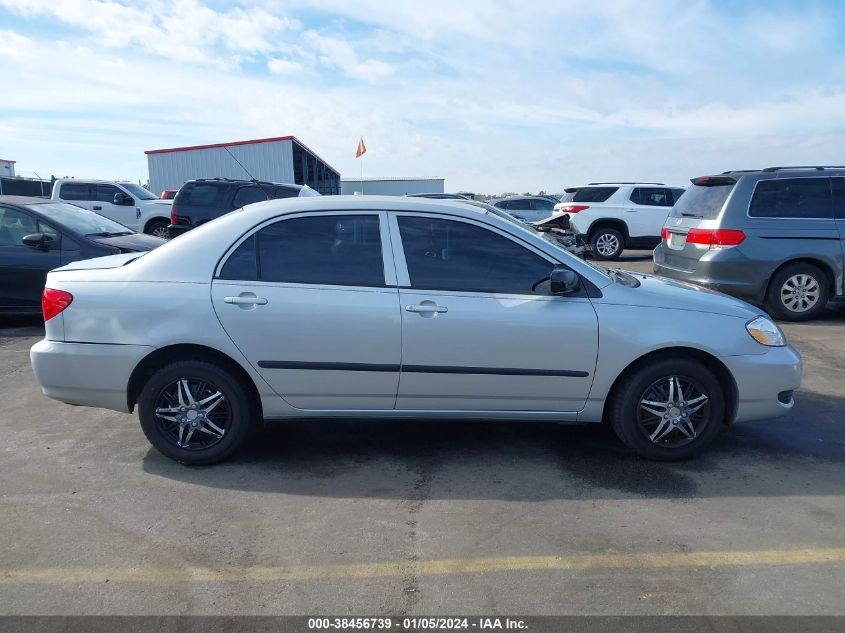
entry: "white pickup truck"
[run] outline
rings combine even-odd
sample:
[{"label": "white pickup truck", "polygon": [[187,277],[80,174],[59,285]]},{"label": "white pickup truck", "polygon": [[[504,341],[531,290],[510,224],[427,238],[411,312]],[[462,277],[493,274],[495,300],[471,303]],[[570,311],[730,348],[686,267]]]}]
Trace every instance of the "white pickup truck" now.
[{"label": "white pickup truck", "polygon": [[51,199],[65,201],[98,213],[135,231],[166,238],[172,204],[173,200],[161,200],[148,190],[133,182],[125,182],[75,179],[64,179],[54,182]]},{"label": "white pickup truck", "polygon": [[685,190],[681,187],[672,187],[659,183],[616,182],[612,183],[591,183],[585,186],[565,188],[566,196],[555,206],[552,217],[534,224],[541,226],[568,229],[574,234],[578,243],[587,245],[595,258],[605,260],[618,258],[625,248],[652,249],[660,243],[662,227],[672,207]]}]

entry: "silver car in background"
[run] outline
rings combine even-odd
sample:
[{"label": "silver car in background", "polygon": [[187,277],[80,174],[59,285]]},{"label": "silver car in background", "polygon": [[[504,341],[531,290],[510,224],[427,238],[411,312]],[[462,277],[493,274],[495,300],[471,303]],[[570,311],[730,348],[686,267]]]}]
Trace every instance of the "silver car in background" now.
[{"label": "silver car in background", "polygon": [[212,463],[229,457],[263,421],[318,417],[481,419],[586,423],[609,422],[624,442],[642,457],[661,460],[686,459],[702,450],[727,422],[775,417],[790,410],[801,378],[801,359],[772,321],[751,305],[699,287],[645,275],[603,271],[567,253],[554,239],[486,210],[460,202],[395,197],[335,196],[264,201],[214,220],[146,255],[125,254],[74,263],[49,273],[44,294],[46,337],[30,350],[34,372],[46,395],[64,402],[131,412],[137,404],[143,432],[160,452],[184,463]]}]

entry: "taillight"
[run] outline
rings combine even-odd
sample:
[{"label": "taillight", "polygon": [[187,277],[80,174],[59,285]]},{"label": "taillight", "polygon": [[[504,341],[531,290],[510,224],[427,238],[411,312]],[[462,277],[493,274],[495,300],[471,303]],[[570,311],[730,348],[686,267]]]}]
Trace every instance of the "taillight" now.
[{"label": "taillight", "polygon": [[45,322],[53,318],[67,308],[73,302],[73,295],[65,291],[49,288],[45,288],[42,293],[42,309]]},{"label": "taillight", "polygon": [[687,243],[707,245],[709,247],[731,247],[739,245],[745,238],[744,232],[740,230],[722,229],[700,229],[694,228],[689,230],[686,240]]},{"label": "taillight", "polygon": [[571,206],[565,207],[561,210],[566,213],[576,214],[581,211],[588,209],[590,207],[587,205],[573,205]]},{"label": "taillight", "polygon": [[663,226],[665,227],[662,227],[660,235],[662,240],[663,239],[668,240],[670,237],[670,232],[668,228],[669,227]]},{"label": "taillight", "polygon": [[171,212],[170,216],[171,224],[174,225],[178,224],[178,216],[177,209],[175,204],[172,204],[171,208]]}]

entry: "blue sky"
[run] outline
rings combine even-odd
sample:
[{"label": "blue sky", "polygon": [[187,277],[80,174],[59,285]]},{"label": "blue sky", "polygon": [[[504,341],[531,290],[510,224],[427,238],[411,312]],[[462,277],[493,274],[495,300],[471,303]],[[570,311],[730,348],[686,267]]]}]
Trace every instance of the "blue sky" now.
[{"label": "blue sky", "polygon": [[0,0],[0,65],[4,74],[0,103],[0,158],[16,159],[18,174],[146,179],[146,149],[294,134],[347,177],[360,174],[354,153],[359,135],[366,139],[365,176],[445,176],[447,189],[499,193],[506,191],[554,191],[590,180],[643,179],[682,184],[695,175],[735,168],[845,162],[845,5],[840,2],[635,1],[543,2],[477,0],[416,2],[363,0],[200,2],[196,0]]}]

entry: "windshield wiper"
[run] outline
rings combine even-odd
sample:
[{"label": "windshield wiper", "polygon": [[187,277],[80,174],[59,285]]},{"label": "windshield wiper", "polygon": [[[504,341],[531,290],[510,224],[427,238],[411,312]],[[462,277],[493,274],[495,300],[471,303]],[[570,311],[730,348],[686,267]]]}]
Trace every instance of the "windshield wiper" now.
[{"label": "windshield wiper", "polygon": [[681,215],[682,217],[686,217],[702,219],[704,216],[702,215],[687,213],[682,212]]}]

